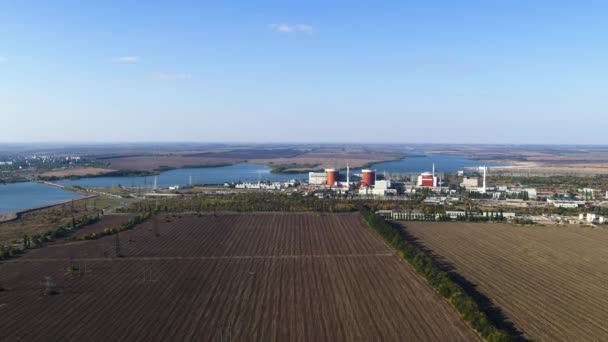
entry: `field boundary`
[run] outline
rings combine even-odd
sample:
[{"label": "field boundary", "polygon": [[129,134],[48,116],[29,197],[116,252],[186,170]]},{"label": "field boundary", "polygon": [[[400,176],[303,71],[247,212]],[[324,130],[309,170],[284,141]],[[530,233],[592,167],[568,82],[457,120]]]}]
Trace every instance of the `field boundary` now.
[{"label": "field boundary", "polygon": [[481,308],[480,304],[449,276],[426,251],[413,244],[406,238],[401,230],[388,222],[383,218],[370,211],[362,211],[361,215],[366,223],[383,238],[385,242],[397,250],[397,254],[403,259],[440,295],[444,298],[458,311],[469,326],[488,342],[500,342],[515,341],[518,337],[496,327],[485,312]]}]

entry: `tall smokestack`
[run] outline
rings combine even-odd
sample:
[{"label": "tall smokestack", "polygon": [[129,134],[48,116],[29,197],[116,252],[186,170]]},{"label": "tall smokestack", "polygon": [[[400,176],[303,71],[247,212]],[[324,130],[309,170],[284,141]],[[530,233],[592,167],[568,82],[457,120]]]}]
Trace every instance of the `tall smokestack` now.
[{"label": "tall smokestack", "polygon": [[483,193],[487,192],[486,191],[486,174],[487,168],[485,165],[483,168],[484,173],[483,176]]},{"label": "tall smokestack", "polygon": [[483,170],[483,179],[482,192],[485,193],[486,191],[486,176],[487,166],[483,166],[478,168],[481,170]]},{"label": "tall smokestack", "polygon": [[347,181],[347,187],[350,187],[350,176],[349,165],[347,162],[347,173],[346,178],[347,176],[346,181],[347,179],[346,183]]}]

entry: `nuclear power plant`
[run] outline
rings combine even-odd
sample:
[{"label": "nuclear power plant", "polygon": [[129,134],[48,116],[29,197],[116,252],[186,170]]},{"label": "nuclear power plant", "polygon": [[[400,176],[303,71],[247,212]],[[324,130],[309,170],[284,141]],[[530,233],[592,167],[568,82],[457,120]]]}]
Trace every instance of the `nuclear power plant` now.
[{"label": "nuclear power plant", "polygon": [[356,171],[352,174],[348,165],[346,169],[328,168],[321,172],[309,172],[309,182],[300,189],[304,191],[328,190],[343,194],[347,193],[351,194],[380,196],[397,195],[399,189],[399,193],[414,193],[421,190],[439,193],[452,193],[456,191],[455,187],[462,187],[468,191],[485,193],[490,191],[495,192],[486,186],[486,175],[489,167],[483,166],[476,168],[479,177],[470,175],[465,176],[463,171],[459,176],[463,183],[451,184],[442,179],[442,173],[436,173],[436,165],[432,163],[430,171],[426,171],[416,174],[387,176],[386,171],[379,175],[375,169],[367,168],[361,169],[360,173]]}]

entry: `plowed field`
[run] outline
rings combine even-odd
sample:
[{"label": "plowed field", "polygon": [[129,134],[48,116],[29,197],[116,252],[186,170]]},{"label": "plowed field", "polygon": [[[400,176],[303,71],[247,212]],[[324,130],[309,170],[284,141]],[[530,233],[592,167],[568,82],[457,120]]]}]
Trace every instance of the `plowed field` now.
[{"label": "plowed field", "polygon": [[458,273],[477,286],[477,290],[487,297],[530,339],[541,341],[608,341],[608,251],[608,231],[581,227],[523,227],[497,224],[408,222],[405,229],[420,242],[453,266]]},{"label": "plowed field", "polygon": [[[454,310],[423,281],[355,214],[256,213],[171,217],[160,216],[120,235],[89,241],[79,241],[30,251],[27,255],[0,264],[0,321],[0,340],[55,341],[115,341],[122,340],[161,341],[467,341],[478,339]],[[54,290],[55,294],[45,294],[45,290]],[[56,286],[47,286],[48,279]]]}]

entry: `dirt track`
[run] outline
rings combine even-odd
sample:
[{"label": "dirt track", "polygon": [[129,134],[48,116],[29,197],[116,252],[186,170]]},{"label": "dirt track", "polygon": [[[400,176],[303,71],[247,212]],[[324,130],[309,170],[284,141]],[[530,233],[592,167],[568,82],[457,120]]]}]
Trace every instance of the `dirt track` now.
[{"label": "dirt track", "polygon": [[[0,292],[0,336],[9,340],[128,340],[163,341],[169,340],[224,341],[466,341],[478,339],[453,309],[424,282],[367,227],[358,215],[277,214],[224,214],[177,218],[168,223],[163,217],[120,234],[120,258],[115,258],[116,236],[110,236],[98,240],[77,242],[32,251],[22,258],[0,264],[0,286],[8,290]],[[56,284],[57,295],[44,296],[41,281],[48,274]],[[68,272],[69,258],[73,258],[74,272]]]}]

